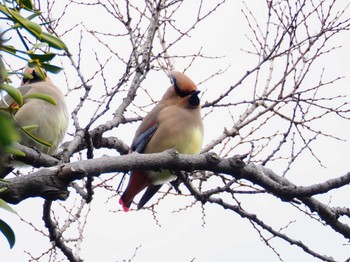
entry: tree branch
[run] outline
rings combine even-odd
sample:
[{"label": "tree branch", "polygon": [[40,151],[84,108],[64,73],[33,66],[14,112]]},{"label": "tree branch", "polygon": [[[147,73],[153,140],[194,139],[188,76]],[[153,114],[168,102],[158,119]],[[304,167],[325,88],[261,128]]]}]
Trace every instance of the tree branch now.
[{"label": "tree branch", "polygon": [[43,207],[43,218],[45,225],[49,232],[50,241],[54,242],[57,247],[62,251],[69,261],[74,262],[82,262],[83,260],[78,257],[74,256],[72,249],[68,247],[62,237],[61,233],[57,230],[58,226],[56,222],[52,220],[51,215],[51,209],[52,201],[46,200]]},{"label": "tree branch", "polygon": [[[102,173],[121,172],[127,172],[131,170],[159,170],[164,168],[175,171],[181,170],[191,172],[195,170],[204,170],[226,174],[240,180],[246,180],[265,189],[270,193],[284,201],[290,201],[297,199],[309,207],[312,212],[317,212],[322,219],[334,229],[345,237],[350,239],[350,227],[338,220],[340,214],[336,210],[331,208],[311,197],[316,194],[324,193],[347,184],[350,180],[350,173],[340,177],[312,186],[305,187],[296,185],[285,178],[277,175],[273,171],[262,166],[251,164],[245,164],[239,156],[235,156],[230,158],[219,158],[215,153],[209,153],[198,155],[179,155],[177,151],[172,149],[161,153],[151,154],[138,154],[136,153],[114,157],[108,156],[71,163],[58,165],[50,168],[43,168],[34,173],[29,176],[16,177],[8,180],[10,182],[0,182],[0,189],[7,188],[4,192],[0,193],[0,197],[6,201],[15,204],[20,202],[29,197],[41,197],[48,200],[53,200],[57,199],[64,200],[68,197],[68,186],[70,182],[81,179],[88,176],[98,176]],[[211,195],[204,192],[198,200],[205,202]],[[198,194],[194,191],[192,194],[198,198]]]}]

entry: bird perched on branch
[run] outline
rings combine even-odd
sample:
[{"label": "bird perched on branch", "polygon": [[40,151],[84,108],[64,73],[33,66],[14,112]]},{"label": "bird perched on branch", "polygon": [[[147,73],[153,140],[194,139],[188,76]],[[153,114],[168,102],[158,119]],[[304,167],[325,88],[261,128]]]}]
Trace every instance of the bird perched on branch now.
[{"label": "bird perched on branch", "polygon": [[[32,147],[43,153],[53,155],[57,153],[58,147],[62,141],[66,133],[68,124],[68,112],[64,96],[58,87],[54,85],[49,77],[47,77],[45,72],[42,72],[45,77],[44,80],[37,71],[37,69],[27,67],[24,71],[21,85],[18,89],[24,98],[23,105],[18,105],[8,93],[2,99],[0,96],[0,109],[12,108],[15,125],[19,126],[20,142],[24,146]],[[0,174],[1,178],[8,174]]]},{"label": "bird perched on branch", "polygon": [[[182,73],[174,71],[168,74],[171,80],[172,84],[167,90],[157,105],[153,108],[149,114],[145,116],[137,130],[131,146],[131,152],[146,153],[154,153],[173,148],[177,149],[180,154],[198,154],[201,148],[203,136],[203,125],[200,113],[200,100],[198,96],[199,92],[196,86],[191,79]],[[124,211],[128,211],[135,196],[144,189],[147,188],[144,194],[138,204],[137,208],[141,209],[161,187],[163,183],[168,182],[177,178],[168,170],[154,171],[138,170],[131,172],[130,178],[126,190],[122,195],[119,202],[122,206]]]}]

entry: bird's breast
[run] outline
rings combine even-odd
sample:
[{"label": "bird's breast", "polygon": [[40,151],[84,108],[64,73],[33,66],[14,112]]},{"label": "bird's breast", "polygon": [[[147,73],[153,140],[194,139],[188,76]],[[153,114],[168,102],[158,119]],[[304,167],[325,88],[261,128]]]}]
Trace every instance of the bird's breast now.
[{"label": "bird's breast", "polygon": [[[165,151],[165,150],[174,148],[181,154],[198,154],[201,149],[203,137],[203,127],[199,111],[198,112],[185,110],[175,110],[174,110],[166,112],[166,111],[161,114],[159,120],[159,127],[149,142],[144,152],[145,153],[153,153]],[[149,176],[153,184],[160,184],[174,179],[176,177],[167,170],[163,170],[159,172],[149,171]]]}]

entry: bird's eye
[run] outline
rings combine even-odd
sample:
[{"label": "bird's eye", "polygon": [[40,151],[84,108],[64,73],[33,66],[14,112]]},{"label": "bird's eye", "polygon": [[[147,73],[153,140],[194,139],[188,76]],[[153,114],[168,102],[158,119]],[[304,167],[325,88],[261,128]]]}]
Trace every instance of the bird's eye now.
[{"label": "bird's eye", "polygon": [[188,96],[189,94],[182,91],[180,89],[177,85],[174,85],[175,89],[175,91],[179,97],[183,98],[184,97]]}]

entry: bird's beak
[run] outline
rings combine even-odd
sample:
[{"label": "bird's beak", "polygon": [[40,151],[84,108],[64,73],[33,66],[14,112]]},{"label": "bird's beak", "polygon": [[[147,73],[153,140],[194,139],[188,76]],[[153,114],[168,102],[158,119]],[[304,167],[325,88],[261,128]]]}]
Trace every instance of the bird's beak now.
[{"label": "bird's beak", "polygon": [[193,91],[190,95],[191,96],[197,96],[198,98],[198,94],[202,91],[198,90]]}]

